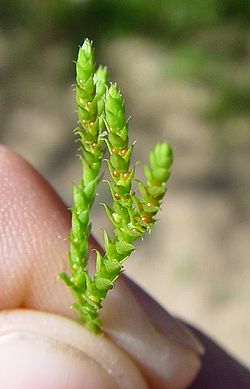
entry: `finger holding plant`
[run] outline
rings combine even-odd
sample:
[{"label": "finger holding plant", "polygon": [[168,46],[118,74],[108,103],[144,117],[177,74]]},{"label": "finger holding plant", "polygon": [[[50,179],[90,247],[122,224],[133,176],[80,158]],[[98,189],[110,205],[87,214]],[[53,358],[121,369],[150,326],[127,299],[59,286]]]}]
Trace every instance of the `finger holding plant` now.
[{"label": "finger holding plant", "polygon": [[[76,67],[76,98],[78,109],[78,116],[81,127],[75,130],[81,145],[80,149],[83,174],[79,184],[73,187],[72,228],[69,237],[70,244],[69,261],[71,272],[70,276],[65,273],[60,275],[75,295],[76,301],[72,306],[79,312],[82,323],[93,332],[98,333],[102,331],[98,312],[102,305],[102,301],[113,287],[122,270],[123,263],[135,249],[134,244],[135,240],[144,236],[152,227],[156,220],[155,216],[159,210],[166,191],[166,183],[170,175],[170,168],[172,161],[172,151],[168,143],[158,143],[150,153],[149,160],[149,166],[144,166],[146,182],[135,179],[135,167],[129,166],[134,144],[130,144],[128,134],[128,123],[125,116],[124,101],[118,88],[114,83],[107,87],[107,73],[104,67],[95,71],[92,43],[86,39],[84,45],[80,47]],[[88,240],[91,228],[90,221],[90,210],[96,194],[96,186],[100,177],[105,148],[109,155],[107,161],[110,176],[109,187],[113,202],[112,208],[104,204],[106,212],[114,227],[113,238],[104,231],[104,255],[96,250],[96,263],[94,275],[90,275],[88,268]],[[139,188],[140,197],[135,192],[135,184]]]}]

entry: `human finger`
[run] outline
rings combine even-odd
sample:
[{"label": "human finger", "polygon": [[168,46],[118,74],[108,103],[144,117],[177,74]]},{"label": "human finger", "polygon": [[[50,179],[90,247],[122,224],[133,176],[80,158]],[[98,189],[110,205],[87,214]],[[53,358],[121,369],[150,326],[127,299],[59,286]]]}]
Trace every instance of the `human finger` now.
[{"label": "human finger", "polygon": [[[0,270],[1,287],[0,300],[0,307],[6,309],[23,307],[57,313],[72,318],[76,317],[69,307],[72,302],[72,297],[68,290],[57,278],[57,274],[66,269],[65,260],[67,256],[68,243],[66,238],[69,230],[69,214],[61,200],[40,175],[22,159],[2,146],[0,153],[0,175],[1,179],[0,192],[2,228],[0,242],[0,254],[2,259]],[[193,337],[184,329],[180,329],[170,315],[165,315],[169,328],[165,334],[154,326],[152,317],[148,318],[123,280],[117,283],[116,290],[111,291],[102,311],[102,315],[105,332],[134,359],[151,385],[155,388],[169,387],[178,388],[186,387],[193,379],[200,367],[199,353],[200,349]]]}]

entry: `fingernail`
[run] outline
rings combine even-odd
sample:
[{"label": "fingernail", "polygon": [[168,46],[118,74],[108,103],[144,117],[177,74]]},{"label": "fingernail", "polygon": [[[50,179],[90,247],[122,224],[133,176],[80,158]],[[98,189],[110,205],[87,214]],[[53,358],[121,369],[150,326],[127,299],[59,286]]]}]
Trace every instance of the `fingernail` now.
[{"label": "fingernail", "polygon": [[205,351],[203,345],[190,329],[182,322],[174,317],[170,314],[159,304],[136,284],[130,279],[126,278],[126,283],[134,294],[135,298],[155,326],[166,336],[179,344],[189,348],[198,354],[202,355]]},{"label": "fingernail", "polygon": [[54,389],[60,389],[73,388],[77,389],[90,388],[98,389],[107,388],[118,388],[112,379],[93,359],[86,357],[80,350],[47,337],[25,332],[11,332],[0,337],[0,387],[15,389],[39,388]]},{"label": "fingernail", "polygon": [[201,347],[197,344],[192,335],[173,320],[171,316],[164,311],[161,317],[159,314],[159,321],[165,320],[161,327],[156,321],[155,300],[150,309],[148,309],[148,296],[141,299],[138,293],[129,286],[129,288],[121,281],[116,283],[116,293],[110,292],[110,298],[105,301],[103,312],[103,320],[105,331],[111,338],[131,355],[138,364],[151,385],[155,389],[166,387],[182,388],[188,387],[196,375],[201,365],[199,354]]},{"label": "fingernail", "polygon": [[[205,350],[204,347],[197,337],[194,334],[184,323],[177,319],[171,316],[171,321],[169,321],[169,328],[173,328],[172,329],[171,335],[173,340],[180,343],[181,344],[190,348],[195,352],[200,355],[204,354]],[[166,332],[166,327],[164,327],[164,331],[163,329],[162,332]],[[160,329],[162,329],[162,323],[159,326]]]}]

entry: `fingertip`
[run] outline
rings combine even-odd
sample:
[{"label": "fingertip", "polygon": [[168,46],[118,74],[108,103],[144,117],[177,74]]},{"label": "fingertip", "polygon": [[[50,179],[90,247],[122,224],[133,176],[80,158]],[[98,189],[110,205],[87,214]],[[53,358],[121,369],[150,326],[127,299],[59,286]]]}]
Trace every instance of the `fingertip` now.
[{"label": "fingertip", "polygon": [[109,341],[106,337],[94,335],[73,321],[56,315],[26,310],[17,310],[15,311],[7,311],[0,313],[0,387],[23,389],[29,387],[56,389],[54,388],[67,389],[73,388],[78,389],[90,388],[95,389],[129,389],[134,388],[147,389],[148,387],[138,368],[120,349]]}]

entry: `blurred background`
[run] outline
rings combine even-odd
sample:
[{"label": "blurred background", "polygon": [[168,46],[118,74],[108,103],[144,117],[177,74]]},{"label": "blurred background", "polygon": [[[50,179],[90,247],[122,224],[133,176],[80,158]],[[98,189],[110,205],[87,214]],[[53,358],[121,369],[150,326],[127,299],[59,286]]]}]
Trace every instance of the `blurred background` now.
[{"label": "blurred background", "polygon": [[[125,97],[127,116],[131,116],[130,122],[131,140],[138,140],[135,149],[135,158],[144,161],[151,146],[158,140],[169,140],[173,147],[175,159],[168,191],[160,219],[151,235],[137,245],[137,251],[127,263],[127,273],[171,312],[187,320],[205,331],[245,364],[250,364],[250,308],[249,304],[250,280],[250,203],[250,31],[250,2],[246,0],[208,0],[204,2],[197,0],[60,0],[11,0],[1,0],[0,27],[0,115],[1,119],[0,140],[18,152],[38,169],[57,190],[67,204],[71,205],[71,183],[79,178],[80,166],[74,152],[76,146],[72,130],[76,125],[73,85],[75,74],[73,61],[84,36],[94,40],[97,63],[108,65],[111,80],[117,81]],[[93,214],[94,235],[102,241],[102,227],[110,228],[102,207],[96,203]],[[108,196],[107,186],[101,185],[98,200],[103,202]]]}]

